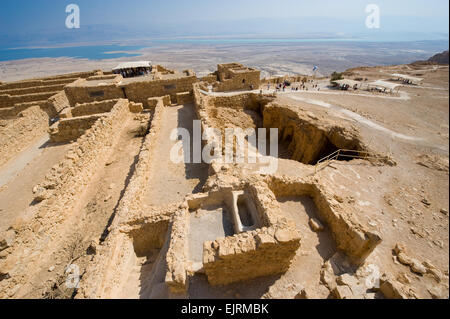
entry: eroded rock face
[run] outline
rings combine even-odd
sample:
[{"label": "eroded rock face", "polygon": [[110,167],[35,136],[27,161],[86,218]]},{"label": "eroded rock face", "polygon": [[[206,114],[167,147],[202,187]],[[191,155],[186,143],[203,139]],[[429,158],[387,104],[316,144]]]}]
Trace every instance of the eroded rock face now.
[{"label": "eroded rock face", "polygon": [[314,164],[319,160],[331,154],[339,149],[343,149],[361,151],[367,150],[366,146],[362,144],[356,132],[338,125],[327,119],[309,116],[307,112],[292,109],[288,106],[280,105],[276,103],[270,103],[264,107],[263,115],[264,123],[264,127],[274,128],[278,128],[280,141],[285,144],[292,155],[291,159],[307,164]]},{"label": "eroded rock face", "polygon": [[9,230],[1,237],[0,238],[0,251],[2,251],[12,246],[14,242],[16,235],[14,230]]}]

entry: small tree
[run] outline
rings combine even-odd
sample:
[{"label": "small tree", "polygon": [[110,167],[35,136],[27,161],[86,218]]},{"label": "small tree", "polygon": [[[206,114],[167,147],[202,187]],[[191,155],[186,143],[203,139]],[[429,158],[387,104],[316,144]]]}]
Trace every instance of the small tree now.
[{"label": "small tree", "polygon": [[331,82],[337,81],[338,80],[342,80],[343,78],[342,73],[334,72],[333,72],[331,76]]}]

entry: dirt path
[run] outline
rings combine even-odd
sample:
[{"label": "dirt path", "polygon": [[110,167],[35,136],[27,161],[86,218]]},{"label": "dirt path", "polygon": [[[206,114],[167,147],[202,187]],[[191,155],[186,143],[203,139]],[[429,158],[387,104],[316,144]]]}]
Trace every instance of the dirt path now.
[{"label": "dirt path", "polygon": [[0,233],[9,228],[16,219],[26,216],[27,209],[32,205],[33,199],[33,194],[32,190],[34,186],[41,182],[48,171],[63,158],[70,144],[58,145],[48,143],[48,136],[46,136],[21,153],[17,160],[6,165],[0,172]]},{"label": "dirt path", "polygon": [[153,156],[152,165],[149,182],[150,184],[150,189],[146,197],[145,204],[150,205],[164,205],[177,202],[182,201],[187,194],[200,192],[208,176],[208,165],[204,164],[197,164],[173,163],[170,158],[170,153],[173,147],[177,142],[170,139],[171,134],[174,129],[181,128],[185,128],[190,132],[191,140],[190,146],[192,151],[193,122],[196,118],[193,105],[189,104],[185,105],[169,107],[164,108],[161,121],[161,130],[158,136],[158,141],[152,155]]},{"label": "dirt path", "polygon": [[405,135],[400,133],[395,132],[380,125],[356,113],[338,106],[334,105],[318,100],[307,98],[301,97],[297,95],[288,95],[288,99],[289,98],[311,104],[315,105],[336,111],[342,114],[348,118],[358,122],[358,123],[362,124],[379,131],[387,134],[393,138],[401,139],[408,141],[415,141],[417,142],[424,141],[424,139]]},{"label": "dirt path", "polygon": [[[298,95],[311,93],[315,94],[336,95],[356,96],[360,96],[369,98],[373,98],[393,100],[410,100],[410,96],[407,92],[401,91],[398,92],[400,96],[391,96],[375,95],[355,93],[341,92],[334,92],[328,89],[325,86],[321,88],[326,91],[298,91],[294,92],[289,89],[284,92],[276,92],[276,90],[272,89],[267,90],[263,89],[262,92],[264,94],[271,94],[290,95],[294,94]],[[249,93],[259,94],[262,90],[242,91],[220,92],[209,92],[202,90],[198,90],[202,93],[210,96],[219,97],[227,97]]]},{"label": "dirt path", "polygon": [[40,138],[27,148],[17,155],[18,156],[8,162],[0,168],[0,188],[4,186],[29,164],[32,161],[43,152],[44,149],[49,140],[48,138],[48,134],[46,134]]}]

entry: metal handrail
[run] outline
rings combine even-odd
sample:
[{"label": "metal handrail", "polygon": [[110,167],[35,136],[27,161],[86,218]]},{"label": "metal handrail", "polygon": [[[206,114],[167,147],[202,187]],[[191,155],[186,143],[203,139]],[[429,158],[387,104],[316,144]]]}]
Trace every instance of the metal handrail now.
[{"label": "metal handrail", "polygon": [[[367,151],[363,151],[343,149],[340,149],[336,151],[321,159],[316,163],[315,168],[315,174],[320,169],[325,167],[329,165],[330,162],[337,159],[341,157],[356,159],[362,159],[366,160],[370,159],[377,160],[384,160],[385,158]],[[355,153],[355,155],[345,154],[341,154],[342,152],[353,153]],[[326,164],[322,167],[321,168],[322,165],[320,164]]]}]

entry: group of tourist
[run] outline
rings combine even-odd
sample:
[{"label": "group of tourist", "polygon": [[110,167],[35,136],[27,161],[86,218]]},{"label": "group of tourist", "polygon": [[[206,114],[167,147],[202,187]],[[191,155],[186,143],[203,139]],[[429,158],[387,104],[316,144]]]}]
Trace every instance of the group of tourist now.
[{"label": "group of tourist", "polygon": [[[303,83],[298,86],[290,85],[285,84],[287,83],[280,83],[275,86],[275,92],[285,92],[287,86],[290,86],[291,90],[292,91],[296,91],[303,90],[307,91],[310,89],[304,84],[306,83]],[[317,91],[320,91],[320,89],[317,84],[313,84],[312,87],[313,89],[317,89]],[[271,86],[271,84],[269,83],[267,83],[267,90],[270,90]]]},{"label": "group of tourist", "polygon": [[151,74],[151,70],[148,68],[141,67],[139,68],[135,68],[125,69],[115,70],[114,72],[115,74],[119,74],[123,76],[123,78],[130,78],[140,76],[147,76]]}]

